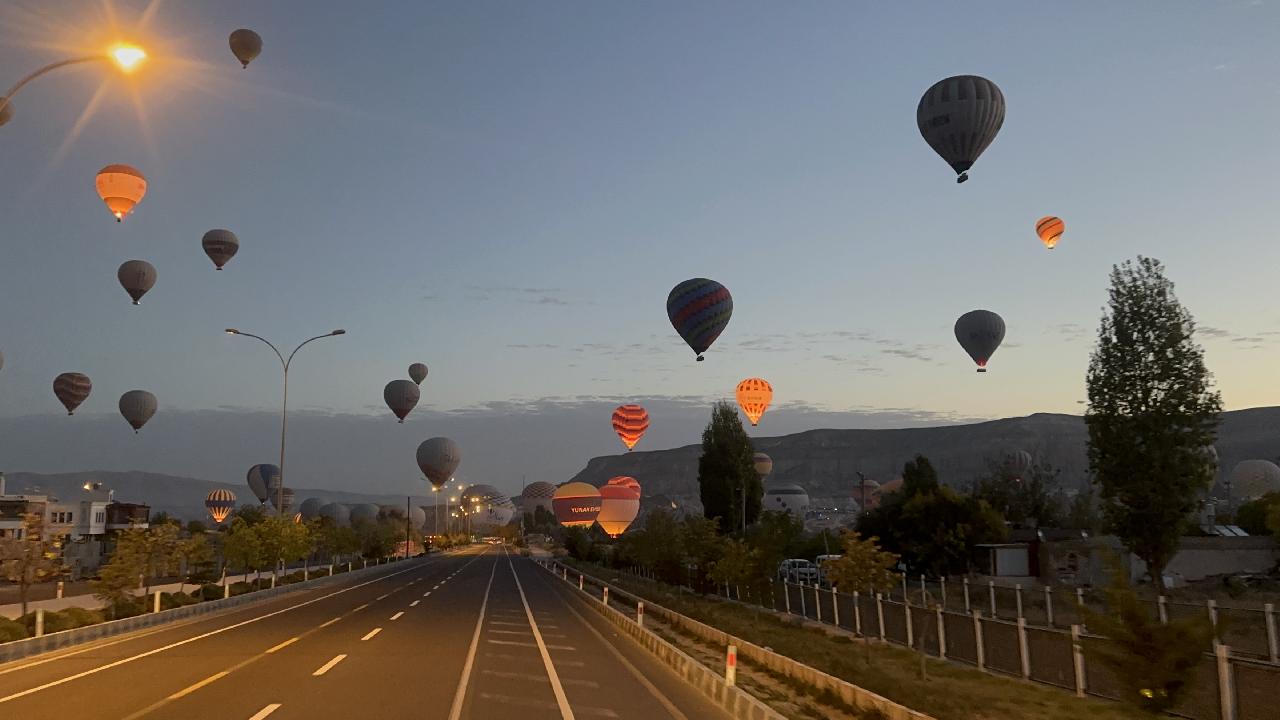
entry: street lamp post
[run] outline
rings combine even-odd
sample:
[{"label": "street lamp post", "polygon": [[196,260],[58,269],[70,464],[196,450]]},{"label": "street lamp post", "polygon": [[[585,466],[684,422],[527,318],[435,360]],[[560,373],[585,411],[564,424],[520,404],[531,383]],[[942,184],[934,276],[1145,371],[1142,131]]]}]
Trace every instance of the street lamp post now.
[{"label": "street lamp post", "polygon": [[224,331],[230,335],[239,335],[258,339],[270,347],[275,353],[281,362],[283,373],[283,391],[281,435],[279,468],[280,472],[277,502],[277,510],[283,517],[284,513],[284,491],[285,445],[287,422],[288,374],[293,357],[302,347],[316,340],[328,337],[343,335],[346,331],[342,329],[337,329],[328,333],[310,338],[297,346],[286,359],[277,347],[263,337],[250,333],[243,332],[233,328],[229,328]]},{"label": "street lamp post", "polygon": [[25,85],[50,72],[61,68],[91,62],[106,61],[115,63],[123,72],[130,72],[147,57],[145,51],[138,47],[124,44],[119,44],[102,53],[72,58],[48,64],[25,76],[12,86],[4,96],[0,96],[0,125],[4,124],[13,116],[12,99]]}]

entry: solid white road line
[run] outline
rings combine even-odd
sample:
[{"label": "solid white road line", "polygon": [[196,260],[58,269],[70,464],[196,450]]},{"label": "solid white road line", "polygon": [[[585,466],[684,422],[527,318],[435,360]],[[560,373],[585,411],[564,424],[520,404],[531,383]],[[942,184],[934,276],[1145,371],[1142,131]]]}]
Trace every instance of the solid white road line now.
[{"label": "solid white road line", "polygon": [[562,720],[574,720],[574,713],[569,704],[560,680],[538,627],[519,578],[515,571],[514,564],[508,555],[508,564],[515,582],[531,628],[553,690],[560,712]]},{"label": "solid white road line", "polygon": [[372,630],[360,639],[361,641],[365,641],[369,640],[378,634],[382,629],[381,627],[377,627]]},{"label": "solid white road line", "polygon": [[263,720],[270,715],[276,710],[280,708],[282,704],[274,703],[266,706],[261,710],[250,718],[248,720]]},{"label": "solid white road line", "polygon": [[420,600],[415,600],[410,603],[409,607],[416,607],[420,602]]},{"label": "solid white road line", "polygon": [[415,571],[422,568],[416,567],[399,571],[320,596],[307,601],[213,630],[157,648],[127,657],[18,692],[0,698],[0,704],[17,699],[91,675],[209,637],[294,610],[404,573]]},{"label": "solid white road line", "polygon": [[448,720],[460,720],[478,645],[481,635],[488,600],[494,577],[496,573],[497,560],[496,557],[483,598],[475,629],[452,705]]},{"label": "solid white road line", "polygon": [[389,619],[393,621],[399,619],[400,617],[404,615],[404,611],[401,611],[396,613],[392,616]]},{"label": "solid white road line", "polygon": [[323,675],[348,656],[345,654],[339,654],[311,674],[317,677]]},{"label": "solid white road line", "polygon": [[295,636],[265,651],[266,654],[274,653],[299,640],[299,637]]},{"label": "solid white road line", "polygon": [[169,700],[176,700],[197,690],[229,674],[227,671],[223,671],[206,678],[173,694],[168,697]]},{"label": "solid white road line", "polygon": [[329,626],[341,620],[341,616],[330,619],[330,620],[317,627],[324,628]]}]

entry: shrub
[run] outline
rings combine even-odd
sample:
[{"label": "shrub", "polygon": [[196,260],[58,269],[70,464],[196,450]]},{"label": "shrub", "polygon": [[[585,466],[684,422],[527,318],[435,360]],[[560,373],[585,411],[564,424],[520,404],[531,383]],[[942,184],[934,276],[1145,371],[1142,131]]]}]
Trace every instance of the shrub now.
[{"label": "shrub", "polygon": [[104,621],[104,616],[102,611],[77,607],[72,607],[64,610],[60,613],[64,627],[61,629],[72,629],[100,623]]},{"label": "shrub", "polygon": [[253,586],[249,583],[241,581],[242,582],[236,582],[231,585],[231,595],[235,596],[247,593],[254,590]]},{"label": "shrub", "polygon": [[180,592],[176,593],[161,592],[161,610],[166,610],[193,604],[198,601],[188,594]]},{"label": "shrub", "polygon": [[0,642],[6,642],[24,639],[30,636],[22,623],[6,618],[0,617]]},{"label": "shrub", "polygon": [[223,598],[224,592],[222,586],[215,583],[205,583],[196,592],[198,592],[202,600],[206,601]]},{"label": "shrub", "polygon": [[133,617],[142,614],[144,610],[143,604],[140,598],[127,598],[111,605],[107,611],[107,617],[112,620]]}]

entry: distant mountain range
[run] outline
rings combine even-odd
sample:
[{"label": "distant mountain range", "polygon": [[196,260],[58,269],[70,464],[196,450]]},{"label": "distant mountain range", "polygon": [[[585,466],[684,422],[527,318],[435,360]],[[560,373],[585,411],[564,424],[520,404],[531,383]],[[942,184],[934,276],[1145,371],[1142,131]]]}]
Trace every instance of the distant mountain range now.
[{"label": "distant mountain range", "polygon": [[[775,465],[768,483],[794,483],[804,487],[813,498],[850,498],[860,473],[881,483],[898,477],[905,462],[920,453],[930,459],[945,484],[962,489],[988,470],[987,459],[998,459],[1011,450],[1026,450],[1039,462],[1061,471],[1060,480],[1064,490],[1080,490],[1089,484],[1086,451],[1087,432],[1082,417],[1062,414],[1038,414],[970,424],[891,430],[814,430],[778,437],[755,439],[757,449],[770,455]],[[630,475],[641,481],[646,496],[662,495],[688,506],[698,505],[697,468],[700,444],[660,451],[636,452],[594,458],[572,479],[598,485],[617,475]],[[1238,461],[1259,458],[1275,460],[1280,454],[1280,406],[1225,412],[1216,445],[1220,457],[1219,480],[1226,476]]]}]

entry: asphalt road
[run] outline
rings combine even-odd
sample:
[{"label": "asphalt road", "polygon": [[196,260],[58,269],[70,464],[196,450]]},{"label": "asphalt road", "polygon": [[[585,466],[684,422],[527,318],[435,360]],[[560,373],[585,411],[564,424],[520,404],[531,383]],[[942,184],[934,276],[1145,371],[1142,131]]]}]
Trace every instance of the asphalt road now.
[{"label": "asphalt road", "polygon": [[475,546],[461,552],[387,566],[384,570],[178,625],[152,629],[0,666],[0,717],[101,719],[180,718],[187,720],[249,720],[307,718],[450,720],[513,717],[523,720],[590,718],[721,720],[727,716],[586,606],[587,599],[526,559],[515,557],[499,547]]}]

